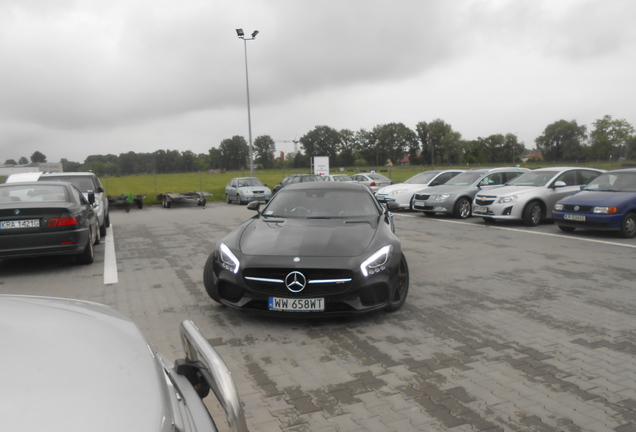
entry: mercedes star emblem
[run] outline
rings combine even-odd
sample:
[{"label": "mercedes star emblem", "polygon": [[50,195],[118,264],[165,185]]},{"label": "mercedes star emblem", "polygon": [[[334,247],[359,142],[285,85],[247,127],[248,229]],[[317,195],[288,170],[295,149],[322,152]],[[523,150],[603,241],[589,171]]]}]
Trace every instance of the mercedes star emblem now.
[{"label": "mercedes star emblem", "polygon": [[302,273],[297,271],[293,271],[288,274],[285,279],[285,284],[289,291],[296,293],[300,292],[305,288],[306,284],[306,278]]}]

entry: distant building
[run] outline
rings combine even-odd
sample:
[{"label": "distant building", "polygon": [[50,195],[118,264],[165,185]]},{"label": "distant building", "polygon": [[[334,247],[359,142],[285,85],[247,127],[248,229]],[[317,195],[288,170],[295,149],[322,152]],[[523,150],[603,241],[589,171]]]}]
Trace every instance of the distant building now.
[{"label": "distant building", "polygon": [[524,162],[526,162],[529,160],[543,160],[543,157],[541,153],[536,150],[530,150],[520,159]]}]

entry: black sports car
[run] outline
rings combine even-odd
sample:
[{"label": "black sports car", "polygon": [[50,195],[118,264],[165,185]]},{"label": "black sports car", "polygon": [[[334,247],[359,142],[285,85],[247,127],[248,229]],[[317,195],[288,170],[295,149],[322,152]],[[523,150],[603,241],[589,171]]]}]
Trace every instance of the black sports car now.
[{"label": "black sports car", "polygon": [[274,196],[267,206],[260,212],[260,202],[251,202],[247,208],[258,211],[256,215],[222,238],[206,262],[203,275],[205,288],[212,299],[233,308],[305,316],[310,313],[336,314],[359,313],[379,310],[396,311],[402,306],[407,296],[409,284],[408,266],[399,240],[394,233],[392,213],[377,202],[367,187],[356,183],[311,182],[288,185]]},{"label": "black sports car", "polygon": [[78,263],[89,264],[94,260],[93,245],[100,242],[100,234],[98,220],[92,205],[95,200],[94,192],[88,192],[88,201],[77,188],[68,182],[52,181],[0,184],[0,258],[13,258],[52,255],[76,255]]}]

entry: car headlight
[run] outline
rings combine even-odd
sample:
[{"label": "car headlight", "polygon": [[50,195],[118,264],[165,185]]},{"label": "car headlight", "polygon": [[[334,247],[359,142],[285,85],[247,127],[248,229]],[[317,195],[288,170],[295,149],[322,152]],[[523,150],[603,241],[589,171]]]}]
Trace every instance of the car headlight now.
[{"label": "car headlight", "polygon": [[390,192],[388,195],[396,195],[401,194],[407,191],[405,190],[407,189],[401,189],[399,190],[395,190]]},{"label": "car headlight", "polygon": [[392,245],[387,245],[378,250],[360,265],[361,271],[365,277],[369,275],[386,269],[385,265],[389,260],[392,253]]},{"label": "car headlight", "polygon": [[507,203],[515,201],[519,198],[519,195],[509,195],[511,196],[506,196],[499,198],[498,203]]},{"label": "car headlight", "polygon": [[436,195],[431,195],[429,199],[433,201],[444,201],[448,199],[451,195],[452,194],[434,194]]},{"label": "car headlight", "polygon": [[618,211],[617,207],[594,207],[593,209],[593,213],[598,214],[614,214],[618,212]]},{"label": "car headlight", "polygon": [[561,211],[562,211],[564,207],[563,204],[556,203],[554,207],[554,210]]},{"label": "car headlight", "polygon": [[221,243],[220,248],[220,258],[222,262],[223,267],[228,270],[233,272],[235,275],[239,269],[240,263],[238,259],[227,246],[223,243]]}]

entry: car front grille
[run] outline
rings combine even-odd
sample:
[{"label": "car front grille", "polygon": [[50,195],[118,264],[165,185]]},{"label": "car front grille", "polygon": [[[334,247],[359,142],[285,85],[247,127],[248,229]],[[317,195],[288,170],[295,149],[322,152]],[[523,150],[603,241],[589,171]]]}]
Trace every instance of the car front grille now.
[{"label": "car front grille", "polygon": [[496,198],[495,196],[484,196],[478,195],[475,199],[474,203],[481,206],[485,206],[493,204],[495,202]]},{"label": "car front grille", "polygon": [[418,193],[414,195],[414,199],[419,200],[428,200],[430,196],[430,194],[420,194]]},{"label": "car front grille", "polygon": [[566,211],[581,212],[591,212],[593,208],[592,206],[588,206],[568,205],[564,205],[562,209]]},{"label": "car front grille", "polygon": [[[243,278],[246,284],[251,290],[264,294],[275,296],[298,297],[312,297],[339,294],[347,291],[352,286],[353,271],[344,269],[300,269],[278,268],[248,268],[243,271]],[[285,282],[287,277],[289,281],[293,276],[288,277],[292,272],[296,272],[300,273],[299,280],[305,279],[306,283],[304,288],[298,292],[294,292],[290,290]]]}]

